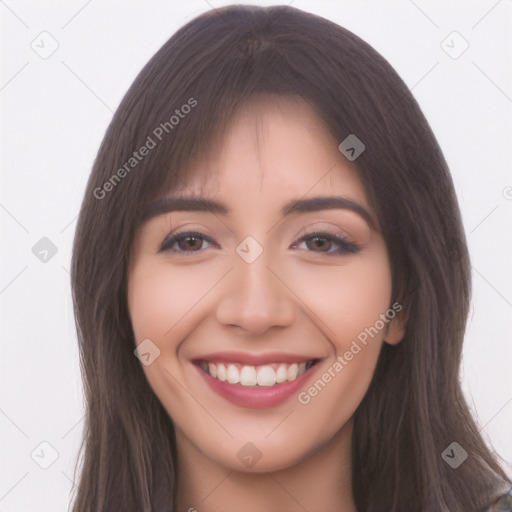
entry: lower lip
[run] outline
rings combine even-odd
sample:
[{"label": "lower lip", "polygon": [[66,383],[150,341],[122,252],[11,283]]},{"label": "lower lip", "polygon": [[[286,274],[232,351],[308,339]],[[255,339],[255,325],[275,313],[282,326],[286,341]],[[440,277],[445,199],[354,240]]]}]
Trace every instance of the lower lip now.
[{"label": "lower lip", "polygon": [[302,375],[298,378],[292,381],[265,387],[251,387],[234,384],[214,378],[208,374],[199,365],[194,365],[210,387],[214,391],[221,396],[236,405],[249,408],[260,409],[276,406],[287,400],[291,396],[299,391],[305,384],[313,374],[313,369],[317,366],[316,364],[311,367]]}]

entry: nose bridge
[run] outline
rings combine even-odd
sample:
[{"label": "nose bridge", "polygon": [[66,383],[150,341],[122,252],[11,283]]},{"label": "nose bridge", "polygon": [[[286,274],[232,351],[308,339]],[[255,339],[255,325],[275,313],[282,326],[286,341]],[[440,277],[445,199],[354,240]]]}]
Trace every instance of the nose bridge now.
[{"label": "nose bridge", "polygon": [[[263,250],[254,260],[244,257],[244,253],[236,255],[234,262],[234,267],[223,290],[217,309],[217,319],[221,322],[228,325],[236,325],[254,333],[261,333],[273,326],[282,326],[289,325],[294,319],[294,306],[289,293],[283,284],[270,269],[273,265],[269,260],[269,253]],[[240,248],[247,249],[242,243],[237,250],[238,253]]]},{"label": "nose bridge", "polygon": [[257,305],[260,309],[269,304],[272,300],[276,300],[279,292],[276,288],[275,278],[269,270],[269,262],[266,253],[250,263],[243,261],[237,262],[235,270],[235,277],[237,281],[237,294],[239,298],[246,303]]}]

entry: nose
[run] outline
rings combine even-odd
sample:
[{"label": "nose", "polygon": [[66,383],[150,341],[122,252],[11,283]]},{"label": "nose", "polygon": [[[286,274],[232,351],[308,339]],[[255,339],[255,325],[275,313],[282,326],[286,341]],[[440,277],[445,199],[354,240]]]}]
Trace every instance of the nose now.
[{"label": "nose", "polygon": [[240,258],[235,263],[235,268],[227,275],[222,287],[221,296],[216,311],[216,317],[219,322],[226,325],[239,327],[251,335],[261,335],[273,327],[285,327],[290,325],[294,322],[296,311],[293,299],[293,293],[287,286],[285,279],[269,267],[264,253],[255,261],[249,264]]}]

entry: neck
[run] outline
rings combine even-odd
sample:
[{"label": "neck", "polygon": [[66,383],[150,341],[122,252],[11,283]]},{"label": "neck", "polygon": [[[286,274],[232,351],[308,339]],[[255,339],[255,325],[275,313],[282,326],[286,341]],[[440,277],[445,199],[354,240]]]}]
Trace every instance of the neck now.
[{"label": "neck", "polygon": [[177,429],[176,434],[178,450],[179,486],[178,503],[180,511],[214,512],[220,510],[243,510],[247,512],[279,512],[285,511],[332,512],[352,512],[356,510],[352,495],[351,462],[351,447],[352,425],[350,421],[328,442],[293,466],[272,472],[258,473],[233,471],[208,458]]}]

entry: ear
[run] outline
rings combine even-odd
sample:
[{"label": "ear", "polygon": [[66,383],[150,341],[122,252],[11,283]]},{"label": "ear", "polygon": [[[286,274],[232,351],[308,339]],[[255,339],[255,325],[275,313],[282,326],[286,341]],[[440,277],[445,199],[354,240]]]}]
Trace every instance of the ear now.
[{"label": "ear", "polygon": [[403,338],[405,333],[407,321],[407,314],[405,308],[400,309],[400,311],[397,311],[394,317],[389,321],[387,330],[386,334],[384,338],[384,342],[391,345],[395,345],[399,343]]}]

